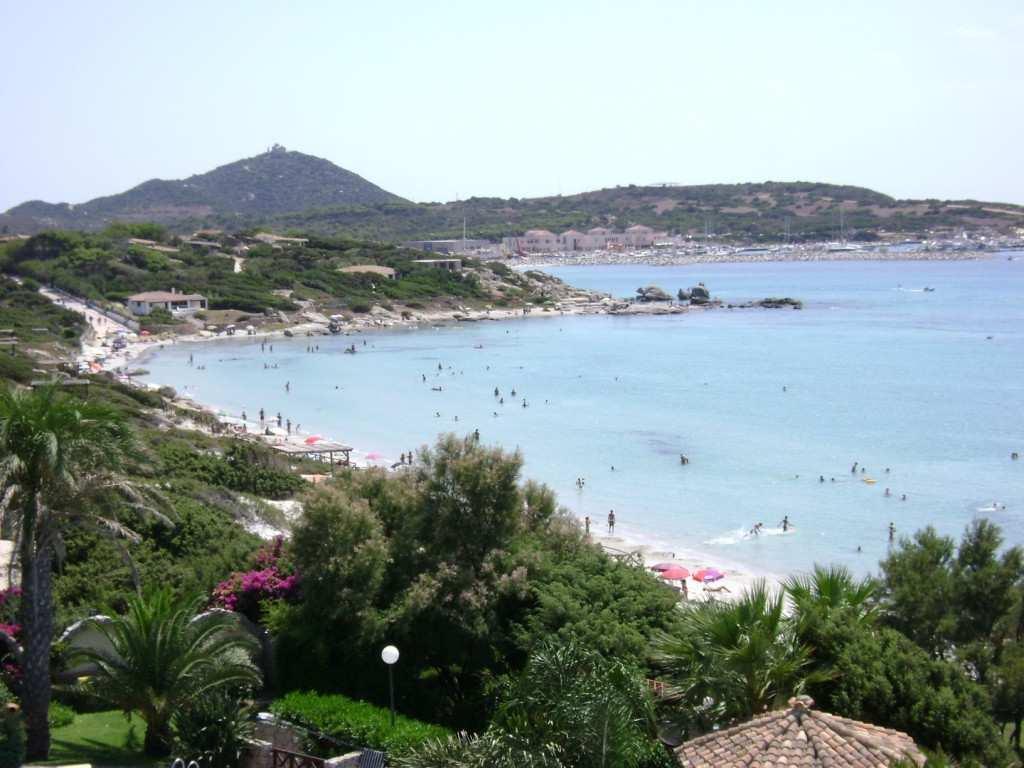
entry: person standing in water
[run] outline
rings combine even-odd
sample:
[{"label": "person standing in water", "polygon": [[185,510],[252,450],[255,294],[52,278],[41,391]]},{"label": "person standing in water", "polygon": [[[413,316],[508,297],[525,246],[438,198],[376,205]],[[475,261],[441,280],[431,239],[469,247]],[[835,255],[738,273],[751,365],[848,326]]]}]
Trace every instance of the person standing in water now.
[{"label": "person standing in water", "polygon": [[788,531],[790,524],[789,525],[788,515],[785,515],[781,523],[781,526],[784,533]]},{"label": "person standing in water", "polygon": [[616,517],[613,509],[609,511],[607,520],[608,530],[608,534],[614,534],[615,523],[616,521]]},{"label": "person standing in water", "polygon": [[893,522],[890,522],[888,532],[888,539],[890,543],[894,542],[895,534],[895,527]]}]

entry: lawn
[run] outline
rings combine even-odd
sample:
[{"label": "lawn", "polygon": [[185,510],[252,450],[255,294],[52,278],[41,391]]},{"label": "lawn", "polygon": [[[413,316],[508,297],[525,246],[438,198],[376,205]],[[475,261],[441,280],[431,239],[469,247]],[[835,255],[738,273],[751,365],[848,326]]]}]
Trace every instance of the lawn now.
[{"label": "lawn", "polygon": [[47,764],[90,763],[94,766],[133,766],[146,767],[158,765],[162,762],[145,757],[142,753],[142,742],[145,731],[145,723],[134,714],[129,721],[120,711],[103,712],[77,715],[73,724],[52,731],[50,758]]}]

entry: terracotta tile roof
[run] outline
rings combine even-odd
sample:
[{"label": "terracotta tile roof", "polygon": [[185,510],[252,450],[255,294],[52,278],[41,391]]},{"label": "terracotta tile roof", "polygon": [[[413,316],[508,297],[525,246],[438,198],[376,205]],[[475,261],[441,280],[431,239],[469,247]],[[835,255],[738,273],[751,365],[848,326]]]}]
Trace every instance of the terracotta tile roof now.
[{"label": "terracotta tile roof", "polygon": [[674,751],[682,768],[760,768],[769,766],[847,768],[884,768],[899,760],[909,760],[922,767],[926,759],[910,737],[904,733],[810,709],[814,702],[808,697],[791,698],[789,709],[761,715],[744,724],[705,735],[684,743]]}]

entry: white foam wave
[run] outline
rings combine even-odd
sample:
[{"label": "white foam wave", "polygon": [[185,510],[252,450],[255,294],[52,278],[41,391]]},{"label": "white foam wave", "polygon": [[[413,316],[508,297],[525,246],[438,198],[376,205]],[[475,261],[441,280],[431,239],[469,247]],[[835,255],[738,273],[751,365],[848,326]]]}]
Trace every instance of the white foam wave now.
[{"label": "white foam wave", "polygon": [[784,530],[780,527],[774,528],[762,528],[758,534],[754,534],[750,529],[744,528],[740,528],[726,533],[703,542],[708,545],[730,545],[766,536],[780,536],[793,534],[796,530],[794,526],[789,526],[788,530]]}]

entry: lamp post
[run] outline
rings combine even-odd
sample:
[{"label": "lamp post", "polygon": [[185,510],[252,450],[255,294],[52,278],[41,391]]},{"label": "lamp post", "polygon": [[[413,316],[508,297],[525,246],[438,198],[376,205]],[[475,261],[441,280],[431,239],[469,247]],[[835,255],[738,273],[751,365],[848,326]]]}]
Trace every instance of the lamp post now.
[{"label": "lamp post", "polygon": [[390,706],[391,716],[390,721],[392,729],[395,724],[395,705],[393,679],[393,666],[398,660],[400,655],[398,649],[393,645],[388,645],[383,648],[381,652],[381,657],[388,669]]}]

